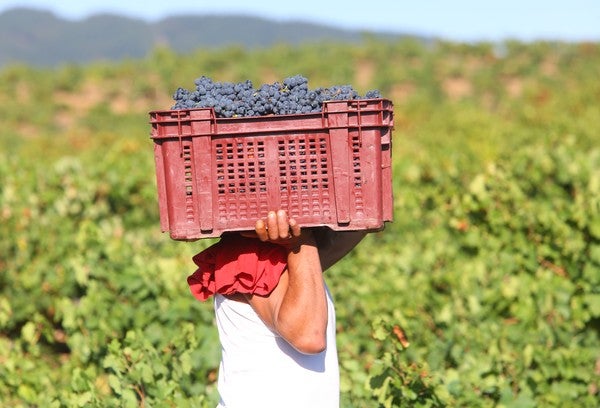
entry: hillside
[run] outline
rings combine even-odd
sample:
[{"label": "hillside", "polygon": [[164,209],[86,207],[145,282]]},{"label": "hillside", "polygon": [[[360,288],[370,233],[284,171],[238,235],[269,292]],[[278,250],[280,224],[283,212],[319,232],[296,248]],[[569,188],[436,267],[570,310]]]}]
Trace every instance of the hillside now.
[{"label": "hillside", "polygon": [[[284,23],[243,15],[210,15],[172,16],[151,24],[143,20],[109,14],[100,14],[78,21],[62,19],[50,12],[24,8],[15,8],[0,14],[0,67],[13,63],[22,63],[43,67],[54,66],[64,63],[83,63],[100,60],[117,60],[142,57],[158,45],[167,46],[177,52],[188,52],[200,47],[218,47],[230,45],[238,45],[246,47],[264,47],[279,43],[294,44],[323,41],[346,42],[360,42],[367,33],[340,29],[301,21]],[[375,37],[398,39],[407,35],[380,32],[367,34]]]}]

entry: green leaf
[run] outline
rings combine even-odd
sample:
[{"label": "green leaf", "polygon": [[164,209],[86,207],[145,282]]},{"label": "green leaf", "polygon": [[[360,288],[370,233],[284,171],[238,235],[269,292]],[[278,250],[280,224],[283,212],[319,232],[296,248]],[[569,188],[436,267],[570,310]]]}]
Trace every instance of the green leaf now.
[{"label": "green leaf", "polygon": [[589,231],[591,236],[597,239],[600,239],[600,216],[595,217],[589,221]]},{"label": "green leaf", "polygon": [[11,320],[12,313],[12,309],[9,302],[7,298],[3,296],[0,296],[0,328],[6,327],[7,323]]},{"label": "green leaf", "polygon": [[77,398],[77,405],[80,407],[84,407],[89,406],[89,404],[92,399],[92,393],[88,391],[78,395]]},{"label": "green leaf", "polygon": [[595,318],[600,317],[600,294],[596,293],[588,293],[583,295],[583,298],[584,302],[589,310],[591,314],[591,316]]},{"label": "green leaf", "polygon": [[111,373],[108,377],[108,383],[111,388],[117,395],[121,395],[122,393],[122,389],[121,380],[116,375],[112,374]]},{"label": "green leaf", "polygon": [[389,331],[385,323],[382,318],[378,318],[372,322],[372,335],[375,340],[383,341],[388,337],[389,333]]},{"label": "green leaf", "polygon": [[18,396],[24,400],[25,401],[35,401],[36,394],[37,394],[35,390],[30,386],[26,384],[22,384],[18,386],[17,392]]},{"label": "green leaf", "polygon": [[534,347],[530,344],[528,344],[524,347],[523,352],[523,365],[526,367],[530,367],[533,361],[534,351]]},{"label": "green leaf", "polygon": [[34,322],[29,321],[22,327],[21,332],[22,338],[30,344],[36,344],[38,340],[37,330],[36,325]]}]

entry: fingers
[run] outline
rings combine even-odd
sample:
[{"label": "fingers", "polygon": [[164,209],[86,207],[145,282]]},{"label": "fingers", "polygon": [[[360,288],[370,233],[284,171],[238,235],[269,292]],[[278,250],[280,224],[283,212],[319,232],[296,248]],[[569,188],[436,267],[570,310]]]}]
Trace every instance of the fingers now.
[{"label": "fingers", "polygon": [[258,221],[257,219],[255,226],[255,230],[256,234],[261,241],[267,241],[269,238],[267,232],[267,228],[265,223],[264,220],[260,219]]},{"label": "fingers", "polygon": [[274,241],[280,238],[279,231],[279,226],[280,222],[279,221],[280,215],[270,210],[267,217],[267,232],[270,240]]},{"label": "fingers", "polygon": [[301,232],[301,229],[297,222],[292,218],[288,218],[287,212],[284,210],[278,210],[277,212],[273,211],[269,212],[265,220],[258,220],[255,225],[255,231],[258,237],[263,241],[275,241],[299,236]]},{"label": "fingers", "polygon": [[290,236],[290,226],[288,217],[286,211],[280,209],[277,213],[277,220],[278,238],[289,238]]},{"label": "fingers", "polygon": [[300,226],[296,221],[295,219],[291,218],[289,221],[289,228],[291,236],[296,237],[300,236],[301,232],[301,230]]}]

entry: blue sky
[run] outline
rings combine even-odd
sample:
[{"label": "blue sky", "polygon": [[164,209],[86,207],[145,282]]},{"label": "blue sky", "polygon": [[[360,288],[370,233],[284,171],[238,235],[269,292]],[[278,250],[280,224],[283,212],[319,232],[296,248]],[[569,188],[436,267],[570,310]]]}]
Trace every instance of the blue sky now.
[{"label": "blue sky", "polygon": [[435,36],[455,41],[500,41],[508,38],[526,41],[539,40],[590,41],[600,41],[600,0],[507,0],[495,1],[473,0],[389,0],[385,1],[367,0],[326,1],[322,0],[279,1],[239,0],[234,1],[216,0],[177,0],[173,1],[161,0],[129,1],[125,0],[0,0],[0,12],[13,7],[28,6],[55,12],[57,15],[71,19],[80,19],[97,12],[109,12],[154,21],[166,16],[186,14],[248,14],[281,21],[300,20],[326,24],[349,29],[381,30]]}]

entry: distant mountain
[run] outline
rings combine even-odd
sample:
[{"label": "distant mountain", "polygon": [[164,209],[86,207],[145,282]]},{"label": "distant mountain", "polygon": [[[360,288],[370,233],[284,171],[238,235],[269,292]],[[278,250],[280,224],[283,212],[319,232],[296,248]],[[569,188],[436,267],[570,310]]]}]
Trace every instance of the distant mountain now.
[{"label": "distant mountain", "polygon": [[[339,29],[300,21],[282,23],[256,17],[239,15],[200,15],[168,17],[155,23],[111,14],[98,14],[79,21],[65,20],[50,12],[26,8],[15,8],[0,14],[0,67],[16,62],[39,66],[54,66],[65,63],[85,63],[97,60],[119,60],[125,58],[139,58],[144,56],[159,44],[167,46],[178,52],[188,52],[201,47],[218,47],[235,44],[247,47],[262,47],[279,43],[296,44],[319,41],[358,42],[364,39],[366,32]],[[391,39],[398,39],[410,35],[384,32],[369,32],[370,36]]]}]

